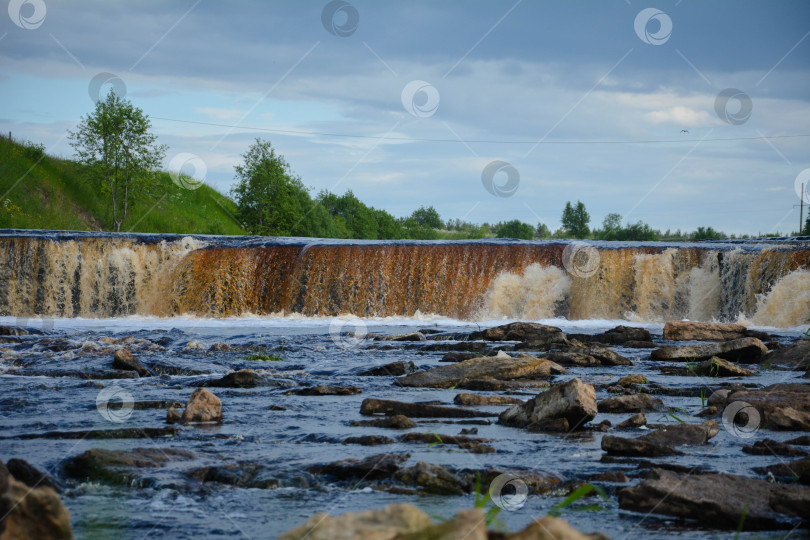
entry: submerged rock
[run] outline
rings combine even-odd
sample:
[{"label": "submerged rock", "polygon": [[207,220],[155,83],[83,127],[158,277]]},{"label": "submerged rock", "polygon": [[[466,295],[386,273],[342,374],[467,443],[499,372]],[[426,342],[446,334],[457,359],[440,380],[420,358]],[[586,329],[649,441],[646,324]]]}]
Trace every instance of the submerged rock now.
[{"label": "submerged rock", "polygon": [[633,394],[629,395],[623,395],[610,397],[598,402],[598,412],[609,413],[647,412],[664,409],[664,402],[659,398],[654,397],[647,394]]},{"label": "submerged rock", "polygon": [[552,386],[549,389],[523,404],[515,405],[500,414],[498,423],[520,427],[529,427],[541,425],[547,420],[564,419],[572,429],[577,429],[594,418],[597,413],[597,409],[594,386],[582,383],[577,377],[565,383]]},{"label": "submerged rock", "polygon": [[364,459],[350,458],[335,462],[311,466],[308,470],[313,474],[326,475],[341,480],[352,478],[359,478],[371,480],[389,478],[400,469],[400,465],[410,458],[410,454],[381,454],[370,456]]},{"label": "submerged rock", "polygon": [[416,371],[416,367],[412,361],[397,361],[388,364],[364,370],[357,373],[358,376],[401,376]]},{"label": "submerged rock", "polygon": [[[771,473],[775,476],[783,477],[792,481],[797,481],[806,485],[810,485],[810,457],[804,457],[798,460],[786,463],[782,462],[770,466],[755,468],[754,471],[763,474]],[[805,517],[810,514],[805,513]],[[810,505],[806,508],[810,509]]]},{"label": "submerged rock", "polygon": [[564,368],[553,362],[546,359],[533,357],[525,354],[515,358],[500,352],[498,356],[477,358],[435,368],[411,374],[395,380],[394,384],[399,386],[410,387],[448,388],[466,380],[491,378],[500,380],[519,379],[545,378],[567,372]]},{"label": "submerged rock", "polygon": [[601,447],[608,455],[636,457],[647,457],[671,455],[678,455],[682,453],[673,447],[686,444],[704,444],[719,432],[719,424],[713,420],[709,420],[701,424],[680,424],[664,427],[637,438],[625,438],[607,435],[602,438]]},{"label": "submerged rock", "polygon": [[638,427],[646,425],[647,421],[646,417],[643,413],[639,412],[617,425],[616,428],[618,430],[625,430],[634,429]]},{"label": "submerged rock", "polygon": [[651,356],[652,360],[681,361],[701,361],[716,356],[726,360],[743,363],[757,363],[767,352],[767,348],[758,338],[747,337],[730,341],[690,346],[676,347],[663,347],[652,351]]},{"label": "submerged rock", "polygon": [[285,392],[285,395],[314,396],[321,396],[330,395],[339,396],[354,395],[362,393],[362,391],[359,387],[353,386],[341,387],[343,386],[325,385],[317,385],[317,386],[294,389]]},{"label": "submerged rock", "polygon": [[804,338],[798,340],[786,347],[768,354],[764,360],[765,364],[779,366],[801,371],[810,369],[810,338]]},{"label": "submerged rock", "polygon": [[39,487],[33,488],[10,476],[0,483],[0,540],[69,540],[73,538],[70,522],[70,514],[55,491],[49,487]]},{"label": "submerged rock", "polygon": [[742,325],[736,324],[705,322],[683,321],[667,321],[664,327],[663,336],[664,340],[687,341],[685,340],[707,341],[727,341],[734,340],[746,337],[746,327]]},{"label": "submerged rock", "polygon": [[395,415],[400,414],[409,417],[436,418],[444,418],[461,417],[465,418],[495,416],[498,414],[481,411],[442,406],[420,403],[411,403],[388,400],[384,400],[373,398],[367,398],[362,401],[360,413],[368,416],[376,414]]},{"label": "submerged rock", "polygon": [[543,357],[564,366],[576,366],[589,367],[600,366],[633,365],[630,360],[608,349],[597,347],[571,347],[564,351],[547,353]]},{"label": "submerged rock", "polygon": [[742,447],[743,452],[754,455],[793,456],[803,456],[808,455],[806,451],[800,449],[785,443],[766,438],[766,439],[757,441],[751,446]]},{"label": "submerged rock", "polygon": [[469,450],[474,453],[494,453],[495,449],[485,444],[490,441],[487,439],[470,437],[463,435],[456,436],[434,433],[419,433],[411,432],[402,436],[400,440],[403,442],[417,442],[427,444],[431,446],[436,445],[455,445],[463,449]]},{"label": "submerged rock", "polygon": [[460,495],[471,492],[472,485],[449,469],[441,465],[436,465],[423,462],[419,462],[415,465],[398,471],[395,475],[396,480],[406,485],[421,487],[424,492],[441,495]]},{"label": "submerged rock", "polygon": [[204,386],[211,387],[240,388],[253,388],[261,384],[262,378],[253,369],[242,369],[228,374],[217,380],[207,382]]},{"label": "submerged rock", "polygon": [[635,457],[651,457],[673,455],[680,455],[683,454],[670,446],[662,445],[646,441],[640,438],[626,438],[609,435],[605,435],[602,439],[601,444],[601,448],[609,455]]},{"label": "submerged rock", "polygon": [[740,527],[744,530],[764,530],[790,528],[795,521],[788,518],[797,517],[806,518],[810,497],[810,489],[798,486],[783,485],[760,480],[727,474],[680,474],[660,469],[653,469],[643,481],[634,486],[620,490],[618,494],[620,509],[647,513],[653,513],[695,520],[706,526],[723,529],[734,530]]},{"label": "submerged rock", "polygon": [[428,516],[414,505],[403,503],[389,505],[381,509],[367,510],[359,512],[348,513],[338,516],[331,516],[326,513],[318,513],[309,518],[304,524],[280,535],[278,540],[327,540],[342,539],[385,540],[392,539],[400,535],[417,532],[431,526],[432,522]]},{"label": "submerged rock", "polygon": [[187,402],[186,407],[181,417],[181,422],[185,424],[196,423],[221,422],[223,418],[221,401],[215,395],[205,388],[197,388],[192,394]]},{"label": "submerged rock", "polygon": [[6,471],[17,480],[32,488],[43,487],[47,487],[58,490],[59,486],[57,481],[50,476],[44,473],[24,460],[17,458],[11,458],[6,464]]},{"label": "submerged rock", "polygon": [[128,485],[139,476],[141,469],[151,469],[161,467],[171,461],[180,460],[189,460],[194,458],[194,454],[187,451],[169,448],[137,448],[130,450],[108,450],[96,448],[88,450],[81,454],[67,459],[62,466],[68,477],[84,481],[98,481],[116,484]]},{"label": "submerged rock", "polygon": [[352,426],[362,426],[386,428],[397,429],[409,429],[414,427],[417,425],[404,415],[398,414],[399,415],[388,416],[383,418],[361,421],[354,421],[349,424]]}]

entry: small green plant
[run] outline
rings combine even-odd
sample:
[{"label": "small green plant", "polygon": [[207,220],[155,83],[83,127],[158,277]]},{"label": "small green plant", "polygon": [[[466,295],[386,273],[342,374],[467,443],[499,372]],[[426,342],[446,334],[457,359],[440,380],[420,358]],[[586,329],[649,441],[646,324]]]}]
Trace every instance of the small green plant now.
[{"label": "small green plant", "polygon": [[253,346],[252,349],[252,353],[245,357],[244,360],[249,361],[283,361],[283,358],[270,354],[268,352],[263,346],[257,347]]},{"label": "small green plant", "polygon": [[704,391],[702,388],[700,392],[701,404],[701,409],[705,409],[706,405],[706,401]]},{"label": "small green plant", "polygon": [[[559,517],[561,511],[580,499],[591,494],[595,491],[603,500],[607,501],[608,497],[603,488],[587,483],[582,485],[567,496],[564,500],[553,507],[548,513],[549,516],[555,517]],[[604,509],[600,504],[592,504],[572,509],[578,511],[598,511]]]},{"label": "small green plant", "polygon": [[747,515],[748,507],[748,501],[744,506],[738,526],[738,527],[734,536],[734,540],[738,540],[741,531],[742,531],[745,520]]},{"label": "small green plant", "polygon": [[[484,510],[491,499],[489,492],[483,493],[482,488],[481,477],[480,473],[476,473],[475,482],[475,508]],[[491,507],[485,510],[485,522],[488,527],[493,525],[493,523],[497,523],[502,528],[506,527],[496,518],[501,510],[501,507],[494,504]]]},{"label": "small green plant", "polygon": [[442,439],[438,433],[432,432],[432,433],[436,439],[437,440],[433,442],[429,444],[428,443],[428,448],[430,448],[437,445],[441,445],[443,448],[445,444]]}]

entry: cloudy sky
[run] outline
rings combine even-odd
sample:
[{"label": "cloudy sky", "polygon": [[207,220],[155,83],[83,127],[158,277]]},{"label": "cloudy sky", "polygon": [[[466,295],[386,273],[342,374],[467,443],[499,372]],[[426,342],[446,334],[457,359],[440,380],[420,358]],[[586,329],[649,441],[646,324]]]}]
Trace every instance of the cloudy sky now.
[{"label": "cloudy sky", "polygon": [[422,205],[434,205],[443,217],[482,223],[515,218],[556,228],[567,200],[584,202],[597,226],[609,211],[666,230],[710,225],[729,233],[788,232],[798,227],[797,178],[810,164],[810,1],[765,1],[498,1],[389,2],[361,0],[274,2],[187,0],[158,2],[11,0],[0,18],[0,130],[45,144],[52,154],[71,156],[65,135],[93,106],[93,96],[114,86],[152,118],[154,130],[169,147],[165,167],[188,161],[182,171],[199,175],[204,163],[206,183],[226,193],[233,181],[233,168],[256,136],[269,139],[313,191],[353,192],[366,202],[402,217]]}]

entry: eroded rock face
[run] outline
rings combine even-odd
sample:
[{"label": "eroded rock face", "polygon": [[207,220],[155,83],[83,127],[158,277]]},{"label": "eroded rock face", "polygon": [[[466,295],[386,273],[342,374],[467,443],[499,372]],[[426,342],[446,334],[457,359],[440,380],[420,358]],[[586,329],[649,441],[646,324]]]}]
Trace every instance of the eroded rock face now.
[{"label": "eroded rock face", "polygon": [[4,488],[0,495],[0,540],[69,540],[73,538],[70,522],[70,514],[61,501],[56,491],[49,487],[42,487],[32,488],[10,476],[3,482]]},{"label": "eroded rock face", "polygon": [[302,525],[279,536],[279,540],[332,540],[337,539],[390,540],[399,535],[418,532],[433,525],[430,518],[415,506],[404,503],[390,504],[384,508],[344,514],[340,516],[331,516],[325,513],[317,513],[310,518]]},{"label": "eroded rock face", "polygon": [[187,402],[186,407],[181,417],[181,422],[185,424],[196,423],[221,422],[223,417],[221,401],[211,392],[204,388],[197,388],[192,394]]},{"label": "eroded rock face", "polygon": [[496,379],[500,380],[521,379],[546,378],[567,372],[563,367],[547,359],[523,355],[516,358],[504,354],[492,357],[483,357],[437,367],[432,369],[411,374],[395,380],[396,385],[406,387],[418,387],[447,388],[458,385],[461,381],[477,379]]},{"label": "eroded rock face", "polygon": [[746,327],[742,325],[736,324],[684,321],[669,321],[664,325],[663,338],[667,340],[685,341],[686,340],[709,341],[725,341],[734,340],[746,337]]},{"label": "eroded rock face", "polygon": [[555,385],[523,404],[515,405],[500,414],[498,423],[520,427],[530,427],[534,425],[542,425],[544,421],[556,419],[564,419],[572,429],[580,428],[596,416],[597,410],[595,391],[592,385],[586,385],[577,377],[565,383]]},{"label": "eroded rock face", "polygon": [[681,361],[700,361],[709,359],[714,356],[734,362],[747,363],[755,363],[760,361],[767,352],[767,348],[759,339],[752,337],[748,337],[719,343],[709,343],[700,345],[677,347],[663,347],[652,351],[651,356],[652,360]]},{"label": "eroded rock face", "polygon": [[[620,508],[645,513],[649,512],[695,520],[710,527],[734,530],[741,524],[744,530],[756,530],[789,528],[793,517],[807,517],[806,510],[810,504],[810,489],[800,486],[777,484],[761,480],[726,474],[682,474],[654,468],[645,480],[632,487],[622,489],[618,494]],[[799,513],[804,508],[804,515]]]}]

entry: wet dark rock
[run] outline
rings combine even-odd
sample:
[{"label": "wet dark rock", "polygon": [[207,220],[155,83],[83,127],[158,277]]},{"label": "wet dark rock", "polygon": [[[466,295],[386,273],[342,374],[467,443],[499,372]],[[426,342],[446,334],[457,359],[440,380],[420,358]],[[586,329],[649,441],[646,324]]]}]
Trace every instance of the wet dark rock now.
[{"label": "wet dark rock", "polygon": [[262,384],[262,377],[251,369],[242,369],[238,371],[231,372],[219,379],[207,382],[204,386],[211,387],[236,388],[253,388]]},{"label": "wet dark rock", "polygon": [[627,483],[631,480],[624,472],[618,471],[608,471],[591,476],[587,480],[590,482],[604,482],[623,483]]},{"label": "wet dark rock", "polygon": [[471,484],[445,466],[431,464],[423,462],[419,462],[415,465],[398,471],[395,475],[396,480],[406,485],[421,487],[424,492],[441,495],[460,495],[471,492]]},{"label": "wet dark rock", "polygon": [[583,384],[580,379],[575,378],[565,383],[552,386],[542,393],[522,404],[515,405],[500,414],[499,423],[512,426],[523,427],[530,427],[546,420],[562,418],[566,420],[573,429],[578,429],[595,417],[597,412],[594,386]]},{"label": "wet dark rock", "polygon": [[742,451],[749,454],[756,455],[789,456],[806,456],[807,452],[791,445],[766,438],[767,439],[756,441],[753,445],[749,446],[743,447]]},{"label": "wet dark rock", "polygon": [[722,411],[715,406],[709,406],[695,415],[701,417],[715,417],[720,415]]},{"label": "wet dark rock", "polygon": [[186,407],[181,417],[181,422],[185,424],[196,423],[221,422],[223,418],[221,401],[215,395],[205,388],[197,388],[192,394],[187,402]]},{"label": "wet dark rock", "polygon": [[629,348],[650,349],[654,349],[658,347],[656,343],[652,341],[631,341],[624,342],[623,346]]},{"label": "wet dark rock", "polygon": [[[631,360],[615,352],[608,348],[599,346],[584,346],[580,347],[571,346],[567,347],[563,347],[561,352],[554,352],[543,355],[547,358],[556,361],[555,358],[559,358],[561,364],[564,362],[570,362],[574,365],[591,366],[591,365],[612,366],[626,366],[633,365]],[[563,360],[567,355],[571,360]]]},{"label": "wet dark rock", "polygon": [[459,382],[456,388],[461,389],[477,391],[513,391],[525,389],[542,388],[550,386],[548,381],[528,380],[505,381],[496,379],[473,379]]},{"label": "wet dark rock", "polygon": [[466,352],[450,351],[445,354],[439,362],[459,362],[475,358],[479,358],[481,356],[480,353],[470,352]]},{"label": "wet dark rock", "polygon": [[729,474],[680,474],[654,468],[643,481],[636,485],[619,491],[619,508],[645,513],[653,513],[696,520],[702,524],[714,528],[734,530],[741,526],[745,530],[763,530],[793,528],[795,520],[790,517],[806,517],[810,496],[810,490],[804,487],[783,485]]},{"label": "wet dark rock", "polygon": [[33,466],[23,459],[13,458],[6,463],[6,469],[15,479],[32,488],[43,487],[48,487],[56,490],[60,490],[61,486],[55,479]]},{"label": "wet dark rock", "polygon": [[384,418],[360,421],[354,421],[349,424],[352,426],[363,426],[396,429],[409,429],[414,427],[417,425],[404,415],[398,414],[399,415],[387,416]]},{"label": "wet dark rock", "polygon": [[0,326],[0,336],[20,336],[27,335],[30,333],[22,328],[18,327],[4,326]]},{"label": "wet dark rock", "polygon": [[494,453],[495,449],[485,444],[490,441],[487,439],[470,437],[462,435],[457,436],[433,433],[419,433],[411,432],[403,435],[400,439],[403,442],[416,442],[431,445],[455,445],[463,449],[469,450],[473,453]]},{"label": "wet dark rock", "polygon": [[329,395],[334,396],[343,396],[360,394],[362,391],[359,387],[353,386],[346,386],[346,387],[330,385],[318,385],[316,386],[308,387],[290,390],[284,393],[287,395],[310,396],[325,396]]},{"label": "wet dark rock", "polygon": [[420,351],[462,351],[471,352],[473,351],[482,352],[490,350],[490,343],[483,341],[458,341],[460,342],[448,343],[433,343],[423,346],[418,346]]},{"label": "wet dark rock", "polygon": [[154,374],[145,366],[127,349],[121,349],[115,352],[112,368],[127,371],[133,371],[137,372],[139,376],[144,377],[151,376]]},{"label": "wet dark rock", "polygon": [[494,406],[518,404],[522,404],[524,400],[505,396],[488,396],[477,394],[461,393],[454,396],[454,403],[464,406]]},{"label": "wet dark rock", "polygon": [[782,462],[770,466],[755,468],[754,471],[761,474],[765,474],[770,473],[777,477],[781,477],[807,485],[810,485],[810,457],[804,457],[798,460],[789,462]]},{"label": "wet dark rock", "polygon": [[724,407],[740,401],[744,404],[742,410],[748,405],[756,409],[761,418],[761,426],[781,429],[810,430],[806,423],[810,420],[807,415],[810,411],[810,388],[807,384],[772,385],[755,391],[746,389],[730,392],[726,397]]},{"label": "wet dark rock", "polygon": [[708,420],[700,424],[693,424],[681,423],[669,426],[662,427],[650,433],[643,435],[640,439],[656,444],[676,446],[690,444],[705,444],[710,439],[719,433],[719,424],[714,420]]},{"label": "wet dark rock", "polygon": [[99,481],[115,484],[128,485],[139,476],[141,469],[152,469],[161,467],[172,461],[181,461],[193,459],[195,455],[188,451],[170,448],[137,448],[130,450],[108,450],[96,448],[88,450],[81,454],[67,459],[63,464],[63,469],[67,477],[83,481]]},{"label": "wet dark rock", "polygon": [[545,346],[567,344],[567,340],[565,334],[558,328],[537,323],[523,322],[515,322],[490,328],[480,332],[475,332],[470,335],[470,339],[483,339],[489,341],[512,341],[529,342],[541,344]]},{"label": "wet dark rock", "polygon": [[613,345],[625,345],[629,342],[635,341],[638,342],[649,342],[653,339],[648,330],[642,328],[630,327],[622,325],[609,330],[601,334],[589,335],[591,334],[568,334],[568,340],[575,339],[586,344],[595,342]]},{"label": "wet dark rock", "polygon": [[216,342],[210,346],[209,351],[214,352],[223,352],[231,350],[231,346],[225,343],[221,342]]},{"label": "wet dark rock", "polygon": [[166,422],[169,424],[174,424],[180,422],[182,418],[182,415],[176,407],[172,406],[167,411],[167,415]]},{"label": "wet dark rock", "polygon": [[72,540],[73,536],[70,524],[70,514],[55,491],[49,487],[38,487],[33,489],[19,480],[9,477],[2,485],[0,492],[0,540]]},{"label": "wet dark rock", "polygon": [[395,440],[387,436],[373,435],[366,435],[364,436],[354,436],[343,439],[342,444],[356,444],[366,446],[371,446],[388,444],[392,444],[396,442]]},{"label": "wet dark rock", "polygon": [[19,439],[94,439],[130,439],[153,438],[170,436],[174,436],[180,432],[180,428],[170,427],[161,427],[157,428],[147,427],[144,428],[132,427],[126,428],[89,430],[54,431],[50,431],[42,433],[24,434],[13,437]]},{"label": "wet dark rock", "polygon": [[309,475],[298,471],[291,473],[269,468],[259,464],[247,462],[240,462],[195,469],[187,473],[188,477],[204,483],[213,482],[242,488],[271,489],[282,487],[295,487],[303,489],[307,489],[317,485],[317,481]]},{"label": "wet dark rock", "polygon": [[677,374],[687,376],[693,375],[696,376],[721,377],[745,377],[754,376],[753,372],[741,367],[734,363],[715,356],[711,358],[689,366],[685,368],[681,368]]},{"label": "wet dark rock", "polygon": [[474,410],[442,406],[420,403],[411,403],[388,400],[384,400],[373,398],[368,398],[363,400],[360,412],[364,415],[384,414],[388,416],[400,414],[411,418],[415,417],[420,418],[451,418],[455,417],[468,418],[476,417],[497,416],[497,413],[492,413]]},{"label": "wet dark rock", "polygon": [[359,478],[370,480],[390,478],[400,469],[400,465],[410,458],[410,454],[381,454],[370,456],[364,459],[350,458],[335,462],[311,466],[308,470],[314,474],[330,476],[340,480]]},{"label": "wet dark rock", "polygon": [[767,348],[759,339],[748,337],[729,341],[690,346],[676,347],[663,347],[652,351],[651,356],[652,360],[679,361],[700,361],[709,359],[714,356],[734,362],[747,363],[758,363],[767,352]]},{"label": "wet dark rock", "polygon": [[449,365],[440,366],[432,369],[415,373],[395,380],[394,384],[399,386],[414,387],[448,388],[456,385],[465,380],[490,378],[502,380],[528,378],[545,378],[567,372],[564,368],[546,359],[523,355],[515,358],[500,352],[498,356],[477,358]]},{"label": "wet dark rock", "polygon": [[647,412],[664,409],[664,402],[659,398],[654,397],[647,394],[633,394],[629,395],[613,396],[598,402],[597,408],[599,412],[608,413]]},{"label": "wet dark rock", "polygon": [[646,425],[647,421],[644,413],[639,412],[617,425],[616,428],[618,430],[625,430],[634,429]]},{"label": "wet dark rock", "polygon": [[804,435],[785,441],[786,444],[805,446],[810,445],[810,435]]},{"label": "wet dark rock", "polygon": [[395,335],[386,336],[382,336],[382,340],[393,341],[426,341],[426,337],[423,333],[416,331],[418,332],[413,332]]},{"label": "wet dark rock", "polygon": [[685,341],[687,340],[704,341],[730,341],[746,337],[746,326],[737,324],[685,321],[669,321],[664,325],[663,336],[665,340]]},{"label": "wet dark rock", "polygon": [[416,371],[416,366],[410,361],[397,361],[388,364],[364,370],[357,373],[358,376],[401,376]]},{"label": "wet dark rock", "polygon": [[768,365],[786,367],[794,370],[805,371],[810,367],[810,338],[804,338],[796,341],[790,345],[779,350],[770,353],[764,358],[764,363]]},{"label": "wet dark rock", "polygon": [[182,403],[172,400],[145,400],[143,401],[136,401],[132,403],[134,410],[165,409],[172,407],[182,408],[183,407]]},{"label": "wet dark rock", "polygon": [[609,435],[604,435],[601,442],[601,447],[608,455],[638,457],[652,457],[672,455],[680,455],[683,453],[669,446],[658,444],[644,440],[640,438],[626,438]]},{"label": "wet dark rock", "polygon": [[461,435],[474,435],[478,434],[478,428],[462,428],[460,432]]}]

